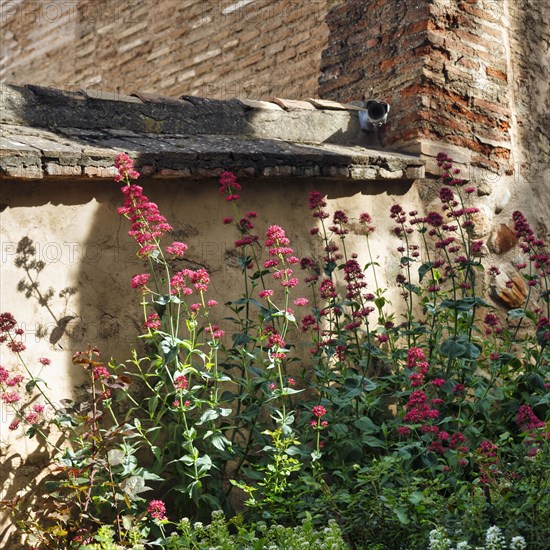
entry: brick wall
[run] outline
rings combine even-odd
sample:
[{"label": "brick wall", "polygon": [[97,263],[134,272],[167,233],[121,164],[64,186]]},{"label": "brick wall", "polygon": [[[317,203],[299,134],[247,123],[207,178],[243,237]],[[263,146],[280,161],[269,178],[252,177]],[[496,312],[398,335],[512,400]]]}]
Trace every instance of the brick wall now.
[{"label": "brick wall", "polygon": [[61,87],[97,87],[114,92],[152,91],[172,95],[191,94],[225,99],[231,97],[269,98],[276,95],[293,98],[316,96],[321,57],[329,33],[325,18],[327,4],[326,0],[222,0],[24,0],[8,0],[2,6],[1,25],[8,34],[2,44],[2,56],[6,61],[0,79],[17,83],[31,83]]}]

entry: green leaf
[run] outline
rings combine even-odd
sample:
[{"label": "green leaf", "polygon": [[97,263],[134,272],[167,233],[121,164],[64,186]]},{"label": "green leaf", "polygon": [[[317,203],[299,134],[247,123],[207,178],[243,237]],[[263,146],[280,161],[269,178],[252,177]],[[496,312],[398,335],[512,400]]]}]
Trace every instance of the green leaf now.
[{"label": "green leaf", "polygon": [[375,433],[379,431],[379,427],[368,417],[365,416],[358,419],[354,422],[354,426],[359,430],[367,434],[371,433]]},{"label": "green leaf", "polygon": [[281,395],[290,395],[300,393],[304,391],[303,389],[299,390],[294,389],[289,387],[284,387],[281,393]]},{"label": "green leaf", "polygon": [[421,293],[421,288],[416,285],[414,285],[410,283],[407,283],[403,285],[405,289],[417,295],[420,295]]},{"label": "green leaf", "polygon": [[131,476],[121,482],[120,487],[129,498],[133,500],[140,493],[149,490],[146,486],[144,481],[141,476]]},{"label": "green leaf", "polygon": [[466,346],[454,338],[450,338],[442,343],[441,347],[441,351],[442,355],[451,359],[462,357],[466,352]]},{"label": "green leaf", "polygon": [[205,423],[206,422],[212,421],[216,419],[220,416],[220,414],[217,410],[213,409],[209,409],[204,412],[198,422],[196,422],[196,425],[201,425]]},{"label": "green leaf", "polygon": [[420,266],[418,270],[419,276],[419,282],[421,282],[425,275],[431,270],[433,266],[433,262],[426,262]]},{"label": "green leaf", "polygon": [[408,525],[410,522],[405,509],[399,508],[398,508],[393,509],[393,510],[402,525]]},{"label": "green leaf", "polygon": [[367,435],[363,435],[362,438],[363,443],[369,446],[370,447],[381,448],[385,448],[386,446],[385,442],[380,439],[373,436]]},{"label": "green leaf", "polygon": [[225,450],[230,448],[231,444],[229,440],[222,434],[214,434],[211,440],[214,447],[221,451],[225,451]]},{"label": "green leaf", "polygon": [[213,464],[211,459],[209,455],[202,455],[202,456],[198,458],[195,462],[196,465],[198,469],[199,475],[201,474],[205,474],[212,468]]},{"label": "green leaf", "polygon": [[164,360],[166,364],[170,364],[177,356],[178,352],[178,347],[172,337],[168,337],[161,341],[160,346],[162,352],[164,356]]},{"label": "green leaf", "polygon": [[458,336],[449,338],[441,344],[441,354],[451,359],[462,358],[469,360],[475,360],[480,356],[481,352],[479,347],[469,341],[467,335],[462,334]]},{"label": "green leaf", "polygon": [[125,460],[126,455],[124,451],[119,449],[110,449],[107,454],[107,459],[108,463],[112,466],[117,466],[123,464]]},{"label": "green leaf", "polygon": [[509,311],[508,310],[507,316],[511,319],[517,319],[526,317],[526,313],[524,309],[520,308],[516,308]]},{"label": "green leaf", "polygon": [[33,379],[29,380],[25,386],[26,392],[31,393],[34,388],[39,384],[37,383],[43,383],[47,388],[48,386],[46,382],[46,381],[40,378],[31,378]]}]

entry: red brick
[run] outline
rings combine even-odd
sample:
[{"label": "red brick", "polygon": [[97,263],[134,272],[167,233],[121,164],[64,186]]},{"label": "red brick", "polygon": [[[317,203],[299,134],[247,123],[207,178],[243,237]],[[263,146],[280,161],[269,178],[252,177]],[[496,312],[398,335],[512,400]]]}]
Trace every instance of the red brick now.
[{"label": "red brick", "polygon": [[486,72],[487,76],[489,76],[505,82],[507,82],[507,74],[504,72],[494,68],[490,67],[486,67]]}]

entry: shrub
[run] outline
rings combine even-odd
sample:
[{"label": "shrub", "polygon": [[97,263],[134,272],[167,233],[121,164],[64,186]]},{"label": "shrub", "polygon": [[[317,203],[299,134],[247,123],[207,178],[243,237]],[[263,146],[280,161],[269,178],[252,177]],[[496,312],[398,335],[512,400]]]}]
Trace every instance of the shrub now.
[{"label": "shrub", "polygon": [[[172,227],[134,181],[139,177],[130,158],[121,154],[116,161],[125,202],[118,212],[129,219],[143,269],[130,281],[144,311],[140,350],[126,364],[102,363],[93,349],[75,358],[90,373],[90,414],[80,403],[54,408],[53,422],[71,444],[57,449],[62,470],[50,499],[67,507],[70,519],[56,522],[70,544],[80,544],[94,535],[98,544],[138,545],[147,540],[216,544],[215,535],[237,543],[279,544],[278,532],[287,543],[304,536],[314,542],[326,525],[336,534],[335,520],[352,547],[423,547],[436,526],[446,529],[455,538],[481,545],[489,527],[503,524],[505,537],[524,536],[530,548],[542,548],[550,536],[548,435],[550,309],[548,288],[550,263],[544,242],[536,237],[521,212],[512,215],[524,261],[516,266],[530,290],[522,308],[510,310],[505,320],[479,292],[484,278],[500,275],[496,267],[485,268],[481,260],[482,242],[474,238],[473,188],[461,179],[449,156],[437,157],[442,170],[441,209],[422,215],[392,205],[393,235],[402,258],[396,283],[403,299],[403,308],[391,304],[379,283],[380,273],[368,241],[376,227],[366,211],[356,222],[362,228],[368,260],[366,264],[346,246],[351,222],[344,211],[329,212],[323,195],[311,192],[308,205],[316,224],[310,234],[321,241],[322,256],[298,258],[283,228],[275,224],[258,233],[255,212],[240,212],[240,184],[232,173],[223,173],[219,188],[233,214],[223,220],[236,231],[235,247],[243,279],[243,295],[226,303],[232,312],[228,321],[239,327],[228,345],[216,314],[217,303],[209,297],[210,276],[205,269],[178,268],[188,248],[184,242],[162,243]],[[25,382],[4,369],[1,399],[16,409],[20,421],[28,423],[28,435],[47,436],[45,421],[28,422],[28,408],[13,392]],[[245,524],[231,523],[238,533],[231,533],[221,515],[204,529],[190,529],[191,523],[171,521],[184,516],[205,523],[214,510],[235,517],[235,493],[246,494]],[[3,341],[23,361],[15,323],[6,317],[2,325]],[[47,399],[41,382],[25,364],[28,394],[38,391]],[[58,537],[38,523],[32,528],[44,545]],[[152,483],[159,498],[147,501],[143,494]],[[297,350],[304,345],[310,349],[310,359],[305,361]],[[371,272],[377,288],[367,289],[366,272]],[[298,267],[305,272],[303,283],[299,282]]]}]

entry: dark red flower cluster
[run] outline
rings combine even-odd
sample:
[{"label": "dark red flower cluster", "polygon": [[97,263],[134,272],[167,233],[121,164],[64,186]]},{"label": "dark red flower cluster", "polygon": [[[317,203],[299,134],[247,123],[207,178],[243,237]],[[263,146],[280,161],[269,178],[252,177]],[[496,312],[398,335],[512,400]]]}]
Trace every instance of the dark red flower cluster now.
[{"label": "dark red flower cluster", "polygon": [[329,227],[329,230],[333,232],[336,235],[340,236],[344,236],[348,234],[350,230],[343,226],[348,225],[349,220],[346,214],[340,210],[336,210],[333,215],[333,225]]},{"label": "dark red flower cluster", "polygon": [[306,315],[302,320],[301,324],[301,328],[302,332],[305,332],[309,330],[315,331],[319,331],[319,326],[314,316],[310,314],[311,315]]},{"label": "dark red flower cluster", "polygon": [[314,191],[309,194],[309,206],[310,210],[314,210],[313,217],[324,219],[328,218],[329,214],[323,211],[323,208],[327,206],[326,200],[324,198],[318,191]]},{"label": "dark red flower cluster", "polygon": [[368,236],[374,232],[376,228],[375,227],[372,223],[372,219],[369,213],[365,212],[361,213],[359,219],[359,223],[364,227],[365,233]]},{"label": "dark red flower cluster", "polygon": [[344,266],[344,279],[346,282],[346,290],[347,288],[346,298],[350,300],[361,298],[361,290],[366,288],[367,284],[365,281],[365,275],[356,259],[349,259]]},{"label": "dark red flower cluster", "polygon": [[334,283],[329,279],[324,279],[320,284],[319,291],[321,298],[326,300],[330,300],[337,297],[336,289]]},{"label": "dark red flower cluster", "polygon": [[259,241],[259,236],[251,233],[251,230],[254,229],[254,224],[252,220],[257,217],[257,213],[253,211],[249,211],[242,217],[236,225],[241,235],[241,238],[235,241],[235,245],[237,248],[247,246],[255,243]]},{"label": "dark red flower cluster", "polygon": [[[544,278],[550,275],[550,258],[544,241],[536,237],[524,215],[519,211],[515,211],[512,215],[516,235],[520,240],[519,247],[524,253],[528,255],[529,260],[537,273],[531,273],[530,279],[526,282],[530,286],[538,286],[540,278]],[[521,264],[521,268],[526,267],[527,264]],[[520,268],[518,263],[516,267]]]},{"label": "dark red flower cluster", "polygon": [[442,180],[445,185],[452,186],[464,186],[467,182],[467,180],[462,179],[457,176],[461,173],[459,169],[453,169],[453,159],[446,154],[440,151],[436,158],[438,166],[443,169]]},{"label": "dark red flower cluster", "polygon": [[516,419],[516,423],[521,430],[522,431],[527,431],[536,430],[540,428],[544,428],[546,424],[538,418],[530,405],[524,403],[520,408],[517,414]]},{"label": "dark red flower cluster", "polygon": [[237,182],[237,178],[235,174],[229,171],[225,171],[220,175],[219,184],[219,192],[226,195],[225,200],[229,202],[239,200],[240,196],[236,192],[242,189],[241,185]]}]

